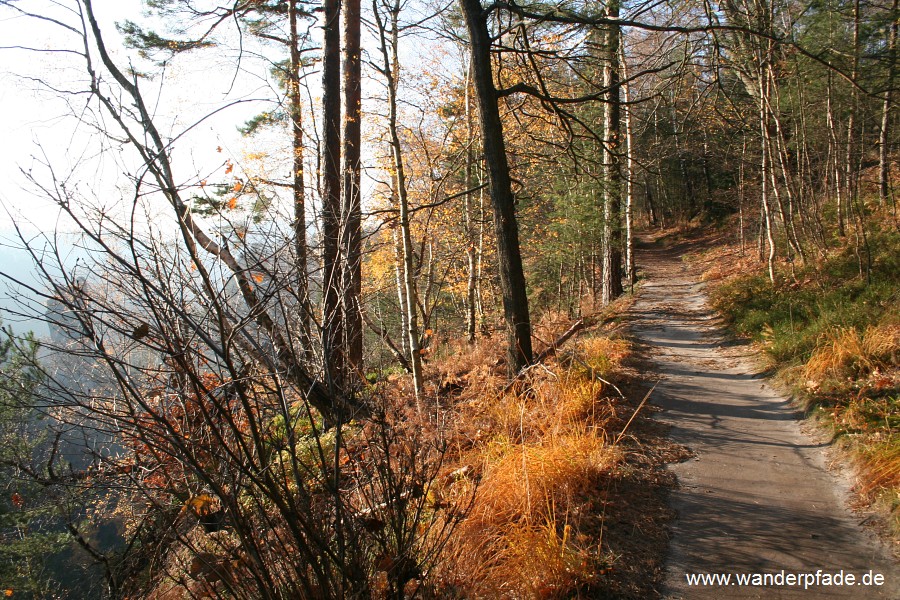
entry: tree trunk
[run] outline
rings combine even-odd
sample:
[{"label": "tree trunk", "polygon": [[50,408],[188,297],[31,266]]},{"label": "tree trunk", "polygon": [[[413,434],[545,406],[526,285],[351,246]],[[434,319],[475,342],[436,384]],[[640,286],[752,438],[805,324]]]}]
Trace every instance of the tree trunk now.
[{"label": "tree trunk", "polygon": [[891,10],[891,23],[888,36],[887,49],[889,64],[882,107],[881,124],[879,134],[879,195],[881,204],[886,204],[891,196],[890,175],[891,168],[890,147],[890,114],[892,102],[892,90],[896,73],[896,51],[898,31],[898,25],[900,25],[900,15],[898,15],[898,0],[893,0]]},{"label": "tree trunk", "polygon": [[[778,201],[789,247],[800,257],[801,262],[805,263],[805,254],[796,231],[794,218],[795,210],[794,176],[791,167],[787,139],[781,117],[780,100],[777,81],[771,63],[766,67],[766,76],[769,82],[769,93],[766,99],[766,103],[771,115],[771,121],[775,128],[776,138],[774,148],[770,138],[770,142],[773,175],[775,179],[775,158],[777,158],[784,185],[784,190],[787,201],[787,211],[785,211],[783,203],[779,197]],[[777,191],[777,185],[773,180],[773,191]]]},{"label": "tree trunk", "polygon": [[625,276],[633,293],[636,280],[636,268],[634,260],[633,221],[633,184],[635,175],[631,112],[626,59],[623,43],[619,50],[622,78],[627,81],[622,85],[622,92],[624,103],[624,115],[626,150],[625,228]]},{"label": "tree trunk", "polygon": [[476,301],[478,320],[483,337],[490,335],[483,299],[484,297],[483,286],[484,280],[483,276],[484,262],[485,240],[487,232],[487,222],[485,204],[485,169],[483,161],[478,161],[477,165],[478,181],[479,185],[478,200],[479,215],[478,220],[478,241],[476,255]]},{"label": "tree trunk", "polygon": [[[604,229],[602,255],[602,303],[608,304],[622,294],[621,210],[621,176],[619,160],[621,131],[620,122],[619,49],[621,31],[618,26],[610,25],[605,32],[603,79],[604,87],[608,90],[604,113],[604,136],[603,161],[606,181],[604,188]],[[607,9],[607,17],[614,20],[619,18],[619,7],[618,0],[612,0]]]},{"label": "tree trunk", "polygon": [[482,130],[483,153],[488,166],[491,186],[501,287],[508,338],[507,351],[509,373],[511,377],[524,367],[531,363],[533,357],[528,302],[519,244],[517,219],[499,109],[499,99],[493,80],[490,51],[491,40],[488,32],[486,19],[480,0],[459,0],[470,38],[470,49],[474,83],[479,102]]},{"label": "tree trunk", "polygon": [[388,95],[389,117],[388,125],[391,145],[394,173],[394,194],[398,203],[402,257],[403,287],[401,295],[404,303],[401,307],[405,329],[403,333],[409,348],[411,369],[413,376],[415,397],[418,403],[423,394],[423,380],[418,321],[418,297],[415,272],[414,253],[410,229],[410,216],[405,169],[398,127],[397,95],[399,66],[398,47],[398,16],[400,8],[400,2],[396,0],[390,9],[390,41],[388,41],[386,28],[377,5],[373,7],[378,30],[383,60],[383,73],[386,78]]},{"label": "tree trunk", "polygon": [[[466,336],[468,344],[474,344],[476,335],[476,302],[477,284],[476,239],[472,215],[472,192],[468,192],[465,197],[464,205],[465,215],[465,230],[468,277],[467,282],[466,309]],[[475,159],[474,150],[474,122],[471,103],[472,67],[470,63],[467,69],[465,84],[465,93],[464,97],[465,105],[466,131],[466,180],[465,184],[470,191],[474,186],[473,172]]]},{"label": "tree trunk", "polygon": [[323,0],[324,26],[322,70],[323,74],[323,143],[322,178],[323,187],[322,210],[323,256],[323,310],[322,337],[325,372],[330,384],[338,391],[343,392],[347,385],[344,329],[343,325],[342,302],[344,280],[340,253],[341,239],[341,114],[340,91],[340,37],[339,33],[340,0]]},{"label": "tree trunk", "polygon": [[[857,183],[859,172],[856,167],[857,131],[856,116],[860,109],[859,94],[857,87],[853,86],[851,90],[851,107],[848,115],[845,154],[843,167],[848,217],[852,217],[851,213],[858,187]],[[860,0],[855,0],[853,14],[853,38],[851,71],[850,76],[853,81],[858,80],[860,47],[859,41],[860,27]]]},{"label": "tree trunk", "polygon": [[400,308],[401,324],[401,344],[405,356],[410,356],[409,345],[409,339],[407,333],[409,328],[407,310],[406,289],[404,271],[405,271],[403,255],[403,242],[399,224],[399,202],[394,194],[392,198],[392,208],[397,211],[398,216],[398,220],[393,229],[392,235],[393,239],[395,264],[395,283],[397,288],[398,304]]},{"label": "tree trunk", "polygon": [[653,196],[653,191],[648,177],[645,177],[644,182],[645,198],[647,210],[648,224],[651,226],[656,226],[658,222]]},{"label": "tree trunk", "polygon": [[361,300],[361,205],[360,182],[361,106],[360,4],[360,0],[343,0],[342,19],[344,44],[343,51],[343,118],[342,209],[344,218],[343,249],[346,262],[344,268],[345,286],[342,307],[347,343],[347,367],[350,372],[362,373],[363,365],[362,311]]},{"label": "tree trunk", "polygon": [[829,130],[829,153],[830,159],[828,167],[832,174],[834,187],[838,235],[843,238],[846,234],[845,228],[842,178],[839,156],[838,129],[834,116],[833,101],[833,78],[830,71],[827,76],[826,117]]},{"label": "tree trunk", "polygon": [[312,351],[310,325],[311,312],[308,289],[308,252],[306,236],[306,222],[303,137],[302,122],[302,105],[300,93],[300,53],[299,48],[297,0],[289,0],[290,52],[290,67],[288,91],[291,110],[292,143],[293,161],[292,172],[293,178],[292,187],[294,210],[294,246],[295,254],[294,261],[296,273],[296,293],[299,306],[303,350],[308,360],[312,358]]},{"label": "tree trunk", "polygon": [[742,141],[742,148],[739,166],[738,185],[739,222],[739,239],[741,256],[745,255],[745,237],[744,214],[745,179],[744,175],[745,171],[746,139]]},{"label": "tree trunk", "polygon": [[766,85],[760,69],[759,80],[759,96],[758,100],[760,135],[761,153],[761,201],[764,220],[768,251],[768,272],[771,283],[775,284],[775,274],[774,270],[776,250],[773,227],[774,228],[769,199],[770,169],[769,153],[771,152],[768,141],[768,115],[765,104]]}]

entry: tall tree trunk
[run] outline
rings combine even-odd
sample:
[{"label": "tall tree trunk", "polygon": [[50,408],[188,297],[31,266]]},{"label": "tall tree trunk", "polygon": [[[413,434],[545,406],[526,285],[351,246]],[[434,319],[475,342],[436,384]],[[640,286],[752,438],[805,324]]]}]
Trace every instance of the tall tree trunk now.
[{"label": "tall tree trunk", "polygon": [[886,204],[891,196],[890,176],[891,168],[890,145],[890,116],[892,105],[892,91],[896,73],[898,24],[900,26],[900,14],[898,14],[898,0],[893,0],[891,8],[891,22],[888,36],[887,49],[889,64],[882,108],[881,122],[879,134],[879,194],[881,203]]},{"label": "tall tree trunk", "polygon": [[293,157],[292,170],[292,187],[294,210],[294,248],[295,252],[294,265],[296,272],[296,292],[299,306],[303,351],[309,361],[312,356],[312,350],[310,326],[311,310],[308,289],[308,251],[306,235],[306,224],[303,133],[302,126],[302,105],[300,93],[300,52],[299,45],[297,0],[289,0],[290,52],[290,66],[288,91],[291,110],[292,148]]},{"label": "tall tree trunk", "polygon": [[322,340],[326,374],[331,385],[338,391],[344,391],[347,385],[344,329],[343,325],[342,304],[344,281],[340,248],[342,238],[341,173],[340,34],[339,28],[340,10],[340,0],[323,0],[324,24],[322,71],[323,75],[323,149],[322,172],[323,195],[322,202],[323,266],[324,274]]},{"label": "tall tree trunk", "polygon": [[826,118],[829,130],[829,153],[830,159],[828,167],[831,171],[834,187],[838,234],[841,238],[846,235],[844,213],[843,190],[842,175],[840,166],[838,132],[837,124],[834,116],[833,79],[831,71],[827,75]]},{"label": "tall tree trunk", "polygon": [[405,327],[404,336],[409,348],[411,369],[413,376],[415,397],[418,402],[423,396],[423,381],[422,364],[419,340],[418,313],[418,296],[416,284],[414,249],[411,236],[409,204],[401,141],[398,126],[397,94],[399,67],[398,47],[399,31],[398,17],[400,9],[400,1],[396,0],[390,8],[390,40],[388,41],[387,30],[376,1],[373,6],[374,13],[378,30],[383,61],[383,72],[387,81],[389,116],[388,126],[391,144],[394,173],[394,195],[397,199],[399,211],[399,226],[402,254],[403,289],[401,294],[404,304],[401,308]]},{"label": "tall tree trunk", "polygon": [[[467,282],[466,309],[466,330],[468,344],[474,344],[476,335],[476,310],[477,276],[476,238],[472,215],[472,192],[468,192],[465,197],[464,203],[465,217],[465,230],[468,277]],[[474,137],[474,121],[472,111],[471,93],[472,83],[472,68],[471,63],[467,67],[464,98],[465,104],[466,132],[466,180],[465,184],[469,190],[475,188],[473,174],[475,160]]]},{"label": "tall tree trunk", "polygon": [[398,304],[400,308],[401,324],[401,343],[403,352],[406,357],[410,356],[408,331],[409,329],[406,293],[405,274],[405,262],[403,258],[403,243],[399,220],[399,201],[393,193],[392,202],[392,208],[397,212],[398,220],[393,229],[393,234],[395,266],[395,283],[397,288]]},{"label": "tall tree trunk", "polygon": [[[603,211],[604,215],[604,229],[602,255],[602,303],[608,304],[622,294],[621,207],[621,174],[619,160],[621,142],[620,107],[619,49],[621,30],[617,25],[609,25],[605,33],[603,79],[604,87],[608,90],[604,109],[604,161],[605,179]],[[612,0],[607,8],[607,17],[614,20],[619,18],[619,0]]]},{"label": "tall tree trunk", "polygon": [[745,179],[746,139],[742,140],[742,148],[739,166],[738,181],[739,226],[739,233],[740,251],[742,257],[745,253],[745,236],[744,213]]},{"label": "tall tree trunk", "polygon": [[645,198],[647,210],[648,224],[651,226],[656,226],[658,222],[653,196],[653,191],[648,177],[645,177],[644,182]]},{"label": "tall tree trunk", "polygon": [[533,360],[530,322],[526,285],[521,259],[514,199],[499,109],[499,99],[493,80],[490,50],[491,41],[483,8],[479,0],[459,0],[470,38],[471,63],[473,68],[473,79],[479,103],[481,121],[483,154],[489,170],[501,287],[508,338],[507,347],[508,371],[511,377]]},{"label": "tall tree trunk", "polygon": [[625,201],[625,276],[633,293],[636,280],[636,266],[634,260],[633,220],[633,184],[635,175],[631,112],[626,57],[623,43],[620,48],[620,61],[622,78],[625,82],[622,86],[622,92],[624,103],[624,116],[626,151],[626,178]]},{"label": "tall tree trunk", "polygon": [[[849,217],[852,212],[852,205],[858,188],[857,184],[859,172],[856,167],[857,131],[856,116],[860,109],[859,92],[854,85],[851,89],[851,105],[847,122],[845,157],[843,168],[848,212]],[[853,38],[851,71],[850,75],[853,82],[857,81],[859,73],[859,63],[860,47],[859,43],[860,25],[860,0],[855,0],[853,14]]]},{"label": "tall tree trunk", "polygon": [[776,251],[774,235],[774,223],[772,218],[769,195],[770,173],[770,162],[769,155],[772,149],[769,147],[768,116],[765,103],[766,91],[766,84],[762,72],[764,67],[760,67],[759,78],[759,95],[758,102],[761,150],[761,201],[764,218],[766,236],[768,251],[768,271],[770,282],[775,283],[775,274],[774,270]]},{"label": "tall tree trunk", "polygon": [[342,14],[343,36],[343,118],[342,209],[344,217],[344,253],[346,261],[344,275],[346,281],[342,307],[347,343],[348,371],[362,374],[363,364],[363,352],[361,290],[361,204],[360,181],[361,107],[360,0],[343,0]]},{"label": "tall tree trunk", "polygon": [[794,215],[795,198],[794,187],[794,178],[790,162],[787,140],[781,116],[780,100],[777,81],[771,64],[768,64],[766,70],[769,83],[769,92],[766,98],[768,107],[775,130],[776,136],[774,147],[770,140],[773,175],[775,171],[775,158],[777,158],[784,185],[784,190],[787,201],[787,209],[786,212],[782,201],[777,195],[777,184],[773,180],[773,189],[776,193],[785,229],[785,233],[790,247],[796,255],[800,257],[801,262],[805,262],[805,254],[796,231]]},{"label": "tall tree trunk", "polygon": [[479,215],[478,220],[478,242],[476,256],[476,300],[478,319],[482,335],[487,337],[490,332],[488,327],[487,318],[483,301],[484,295],[483,289],[484,279],[483,275],[484,263],[485,241],[487,233],[487,221],[485,203],[486,196],[485,191],[485,168],[483,160],[476,163],[479,185],[478,200]]}]

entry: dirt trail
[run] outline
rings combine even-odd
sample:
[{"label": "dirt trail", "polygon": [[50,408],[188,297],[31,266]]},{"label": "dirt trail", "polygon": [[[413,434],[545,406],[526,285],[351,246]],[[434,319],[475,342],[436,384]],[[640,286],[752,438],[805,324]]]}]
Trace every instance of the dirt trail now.
[{"label": "dirt trail", "polygon": [[[721,598],[900,598],[900,572],[885,548],[858,524],[861,519],[846,509],[846,486],[827,470],[824,452],[825,445],[802,433],[796,410],[756,372],[748,347],[726,343],[724,333],[707,307],[702,285],[681,261],[679,249],[644,243],[638,255],[645,280],[632,311],[634,334],[647,345],[662,381],[654,394],[655,403],[663,408],[659,418],[671,425],[672,440],[690,448],[696,456],[672,467],[680,483],[669,499],[676,513],[667,562],[665,597],[690,599]],[[884,575],[887,583],[881,587],[837,586],[788,587],[688,586],[686,573],[731,573],[734,581],[737,574],[814,572],[852,573],[858,578],[870,570]]]}]

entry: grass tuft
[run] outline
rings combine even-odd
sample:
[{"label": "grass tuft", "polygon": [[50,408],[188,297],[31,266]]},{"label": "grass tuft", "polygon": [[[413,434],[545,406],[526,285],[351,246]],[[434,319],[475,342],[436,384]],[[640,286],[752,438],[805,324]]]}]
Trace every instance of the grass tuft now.
[{"label": "grass tuft", "polygon": [[827,379],[859,378],[868,375],[877,369],[896,364],[900,350],[900,325],[869,325],[864,331],[854,328],[836,328],[824,334],[804,366],[803,375],[807,382],[817,386]]},{"label": "grass tuft", "polygon": [[[459,428],[459,461],[450,468],[464,470],[479,481],[473,506],[450,542],[448,561],[437,578],[444,582],[443,597],[538,598],[570,598],[592,588],[611,563],[610,553],[604,548],[596,507],[599,490],[623,460],[623,452],[611,442],[632,411],[623,411],[616,390],[605,381],[617,370],[630,349],[624,340],[593,336],[577,340],[552,364],[532,367],[522,387],[506,393],[489,392],[477,384],[481,394],[473,397],[468,389],[463,392],[457,405]],[[458,371],[452,376],[463,378],[472,376]],[[459,358],[457,369],[467,361]]]}]

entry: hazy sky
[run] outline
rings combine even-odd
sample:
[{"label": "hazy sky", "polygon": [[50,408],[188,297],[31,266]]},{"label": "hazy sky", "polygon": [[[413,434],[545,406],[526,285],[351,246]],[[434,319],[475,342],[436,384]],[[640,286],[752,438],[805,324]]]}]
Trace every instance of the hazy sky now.
[{"label": "hazy sky", "polygon": [[[73,54],[45,51],[78,47],[78,37],[53,24],[15,14],[11,9],[0,9],[0,182],[0,271],[29,284],[36,284],[31,259],[20,249],[15,224],[32,244],[42,246],[41,236],[55,237],[67,255],[84,255],[73,247],[72,227],[56,206],[39,192],[22,171],[31,172],[43,186],[52,181],[43,161],[52,165],[56,178],[72,177],[70,184],[86,197],[113,210],[127,206],[134,189],[123,172],[134,171],[135,159],[126,151],[101,147],[98,133],[75,117],[83,111],[89,97],[47,90],[47,84],[59,90],[78,91],[85,89],[84,59]],[[248,53],[243,57],[239,74],[231,52],[224,49],[178,58],[167,66],[163,76],[142,82],[145,98],[154,104],[156,124],[164,137],[180,134],[189,125],[229,102],[275,97],[265,64]],[[238,164],[247,146],[235,127],[261,110],[272,108],[272,103],[243,103],[202,122],[175,145],[177,176],[186,185],[207,177],[211,182],[227,180],[224,164],[229,159]],[[94,0],[94,7],[103,35],[116,60],[125,65],[134,53],[121,47],[115,24],[126,19],[141,21],[142,2],[138,0]],[[18,5],[32,12],[73,23],[73,13],[64,9],[75,1],[23,0]],[[25,292],[0,279],[0,308],[7,325],[15,321],[10,312]],[[42,326],[31,320],[17,327],[44,333]],[[110,130],[117,134],[113,123],[107,119]]]},{"label": "hazy sky", "polygon": [[[43,50],[77,47],[78,38],[54,25],[15,15],[13,11],[0,8],[0,92],[0,140],[0,180],[4,181],[0,194],[5,209],[0,216],[0,235],[9,233],[13,220],[46,231],[66,224],[57,220],[57,210],[47,201],[25,190],[33,190],[19,169],[40,171],[34,157],[49,159],[60,178],[80,164],[79,179],[101,187],[95,195],[117,195],[113,188],[128,159],[120,156],[100,159],[95,132],[72,117],[84,108],[87,96],[67,96],[45,89],[38,79],[64,90],[84,89],[84,60],[72,54],[34,52],[13,48],[20,45]],[[157,125],[164,136],[181,133],[187,125],[231,101],[274,97],[266,66],[246,52],[239,73],[231,51],[218,49],[214,52],[199,52],[170,62],[163,75],[142,83],[146,100],[155,103]],[[244,145],[235,127],[267,105],[259,103],[236,106],[202,123],[175,146],[181,178],[216,176],[214,170],[230,158],[238,158]],[[141,21],[142,2],[135,0],[94,0],[94,8],[105,39],[119,63],[125,65],[134,52],[121,49],[115,23],[128,19]],[[51,6],[59,3],[42,0],[31,0],[19,4],[27,9],[72,21],[72,15]],[[125,161],[116,167],[115,160]]]},{"label": "hazy sky", "polygon": [[[87,201],[101,205],[111,213],[128,208],[134,189],[125,172],[135,173],[139,164],[131,150],[101,145],[104,136],[77,118],[89,103],[88,96],[49,90],[82,91],[86,88],[84,60],[76,54],[44,51],[79,48],[80,38],[54,24],[16,15],[14,11],[0,7],[0,181],[0,270],[28,280],[32,261],[13,248],[18,245],[14,224],[31,240],[61,232],[62,246],[70,250],[75,239],[64,234],[75,229],[64,215],[30,183],[22,171],[31,172],[42,186],[52,181],[45,163],[52,164],[56,179],[71,177],[69,185]],[[245,35],[239,45],[233,27],[221,46],[176,57],[167,64],[163,74],[122,47],[115,23],[127,20],[142,22],[142,2],[138,0],[94,0],[93,5],[105,40],[116,62],[126,67],[132,59],[136,67],[155,74],[153,78],[139,80],[145,99],[154,106],[154,121],[164,138],[179,135],[190,125],[230,103],[239,103],[200,122],[172,146],[176,178],[182,186],[198,186],[200,181],[225,182],[245,175],[244,169],[265,170],[274,180],[290,177],[289,137],[278,131],[250,141],[239,134],[236,127],[263,110],[274,110],[277,94],[266,55],[278,57],[279,49],[263,47]],[[71,9],[77,0],[20,0],[18,6],[39,14],[78,23]],[[427,71],[429,42],[408,39],[401,53],[411,82]],[[320,75],[314,72],[307,79],[309,90],[306,106],[319,106]],[[363,81],[364,112],[370,97],[383,95],[381,83]],[[0,281],[0,309],[9,306],[9,300]],[[375,182],[363,175],[364,195],[370,194]],[[108,116],[101,126],[116,134],[118,130]],[[260,149],[269,156],[251,164]],[[364,162],[375,163],[375,158],[364,150]],[[456,63],[459,59],[445,56],[435,60]],[[87,114],[85,121],[100,123],[96,115]],[[233,172],[226,174],[226,161],[233,162]],[[313,25],[311,32],[317,36],[320,30]],[[375,121],[366,119],[364,130]],[[363,45],[372,50],[371,39]],[[27,51],[18,45],[44,52]]]},{"label": "hazy sky", "polygon": [[[28,186],[20,170],[32,168],[32,156],[47,153],[57,164],[67,164],[72,156],[69,151],[83,145],[83,141],[73,137],[75,126],[67,117],[71,110],[64,101],[52,94],[40,89],[37,78],[63,85],[79,73],[71,69],[78,63],[72,55],[30,51],[14,48],[20,46],[44,50],[71,47],[77,39],[71,35],[64,35],[59,27],[23,16],[17,16],[13,10],[0,9],[0,43],[4,47],[0,52],[0,126],[0,178],[5,183],[0,189],[0,197],[6,210],[0,216],[0,233],[8,233],[11,226],[9,210],[23,223],[30,220],[41,228],[52,227],[56,213],[49,203],[20,189]],[[98,14],[103,15],[102,28],[113,30],[112,23],[131,11],[141,10],[138,0],[100,0],[96,2]],[[63,15],[50,1],[32,0],[18,3],[24,8],[42,14]]]}]

